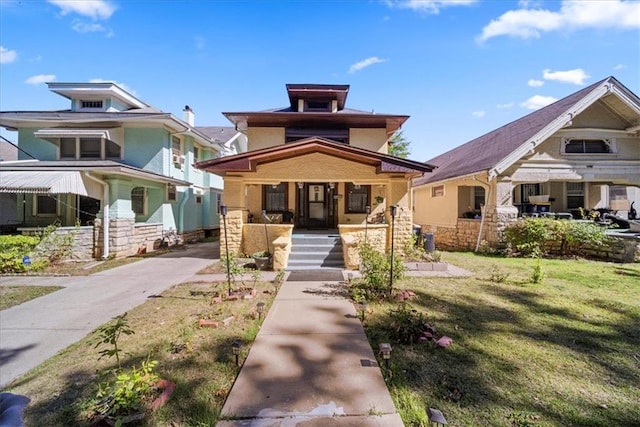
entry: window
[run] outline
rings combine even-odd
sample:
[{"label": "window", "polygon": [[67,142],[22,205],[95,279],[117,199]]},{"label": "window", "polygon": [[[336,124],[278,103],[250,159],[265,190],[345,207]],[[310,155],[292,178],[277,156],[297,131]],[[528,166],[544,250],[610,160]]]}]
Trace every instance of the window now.
[{"label": "window", "polygon": [[287,183],[281,183],[277,185],[263,185],[263,206],[267,213],[279,213],[287,210],[287,199],[288,187]]},{"label": "window", "polygon": [[105,157],[108,159],[120,159],[121,155],[121,151],[120,146],[115,143],[114,142],[109,140],[105,140]]},{"label": "window", "polygon": [[144,187],[134,187],[131,192],[131,204],[133,212],[137,215],[144,215],[146,210],[146,191]]},{"label": "window", "polygon": [[193,152],[194,162],[198,162],[200,158],[200,151],[199,147],[195,146],[193,148]]},{"label": "window", "polygon": [[566,182],[567,205],[567,209],[577,209],[584,206],[584,183],[580,182]]},{"label": "window", "polygon": [[76,159],[76,138],[62,137],[64,138],[60,138],[60,159]]},{"label": "window", "polygon": [[168,201],[172,202],[177,200],[177,190],[175,185],[169,184],[167,186],[167,201]]},{"label": "window", "polygon": [[612,153],[611,141],[602,139],[567,139],[563,141],[564,152],[568,154],[573,154]]},{"label": "window", "polygon": [[331,111],[330,108],[331,103],[328,101],[306,101],[305,104],[305,111]]},{"label": "window", "polygon": [[328,129],[301,127],[290,127],[285,129],[285,140],[287,143],[296,141],[302,139],[313,137],[320,137],[341,143],[348,144],[349,142],[349,129]]},{"label": "window", "polygon": [[196,204],[202,204],[202,195],[196,195]]},{"label": "window", "polygon": [[431,188],[431,196],[434,197],[443,197],[444,195],[444,185],[439,185]]},{"label": "window", "polygon": [[529,203],[529,196],[532,196],[541,195],[541,191],[540,184],[522,184],[521,187],[521,197],[522,203]]},{"label": "window", "polygon": [[102,142],[101,138],[80,138],[80,159],[101,159],[101,152]]},{"label": "window", "polygon": [[81,108],[84,109],[102,109],[103,107],[103,101],[101,100],[81,100]]},{"label": "window", "polygon": [[485,204],[485,190],[483,187],[475,186],[474,188],[473,186],[474,192],[474,209],[479,210],[481,209],[481,206]]},{"label": "window", "polygon": [[175,136],[172,136],[172,154],[176,156],[178,156],[182,155],[182,142],[179,137]]},{"label": "window", "polygon": [[57,215],[57,209],[58,205],[57,200],[55,196],[49,195],[35,195],[35,208],[34,210],[36,215],[45,216],[53,216]]},{"label": "window", "polygon": [[345,213],[366,213],[366,208],[369,204],[370,196],[370,185],[358,185],[351,183],[346,183],[346,188],[347,198],[345,206]]},{"label": "window", "polygon": [[59,145],[60,159],[71,159],[90,160],[107,158],[108,159],[120,159],[121,155],[121,147],[114,142],[103,138],[91,137],[61,137],[59,140]]}]

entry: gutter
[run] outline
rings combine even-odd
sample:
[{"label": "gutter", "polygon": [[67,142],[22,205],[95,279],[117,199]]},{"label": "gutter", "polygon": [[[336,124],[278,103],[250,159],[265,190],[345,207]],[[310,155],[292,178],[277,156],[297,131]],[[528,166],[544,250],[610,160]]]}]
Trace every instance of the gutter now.
[{"label": "gutter", "polygon": [[109,210],[110,206],[109,197],[109,184],[106,182],[98,178],[93,176],[89,173],[85,172],[85,176],[103,185],[103,199],[104,203],[103,208],[103,253],[102,258],[106,259],[110,256],[109,239]]}]

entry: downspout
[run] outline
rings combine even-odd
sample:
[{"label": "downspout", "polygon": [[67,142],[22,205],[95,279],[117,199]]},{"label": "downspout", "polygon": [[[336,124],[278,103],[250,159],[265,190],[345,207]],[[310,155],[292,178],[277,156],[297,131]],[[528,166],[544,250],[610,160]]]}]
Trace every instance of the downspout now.
[{"label": "downspout", "polygon": [[491,186],[488,181],[485,183],[479,180],[474,176],[474,180],[487,184],[488,189],[485,197],[485,201],[483,209],[481,213],[481,220],[476,246],[474,252],[478,252],[484,227],[487,206],[490,199],[491,193]]},{"label": "downspout", "polygon": [[184,208],[189,198],[189,186],[186,191],[183,192],[183,195],[180,201],[179,206],[179,222],[177,225],[178,230],[176,231],[179,233],[183,233],[184,231]]},{"label": "downspout", "polygon": [[109,184],[105,181],[93,176],[89,173],[85,172],[85,176],[103,185],[103,199],[104,203],[103,208],[103,253],[102,258],[104,259],[108,258],[110,253],[109,246],[109,210],[110,206],[109,197]]}]

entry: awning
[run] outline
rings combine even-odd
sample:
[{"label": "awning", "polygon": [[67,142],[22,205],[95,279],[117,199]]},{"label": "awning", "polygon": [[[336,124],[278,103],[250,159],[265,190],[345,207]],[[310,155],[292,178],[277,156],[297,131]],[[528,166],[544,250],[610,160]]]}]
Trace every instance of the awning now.
[{"label": "awning", "polygon": [[0,193],[22,193],[45,194],[62,194],[69,193],[87,196],[89,195],[80,171],[0,171]]},{"label": "awning", "polygon": [[45,129],[41,129],[34,132],[34,136],[44,139],[56,141],[58,139],[64,137],[68,137],[103,138],[111,141],[121,146],[124,139],[124,135],[123,128],[103,129],[91,129],[53,128],[49,128]]}]

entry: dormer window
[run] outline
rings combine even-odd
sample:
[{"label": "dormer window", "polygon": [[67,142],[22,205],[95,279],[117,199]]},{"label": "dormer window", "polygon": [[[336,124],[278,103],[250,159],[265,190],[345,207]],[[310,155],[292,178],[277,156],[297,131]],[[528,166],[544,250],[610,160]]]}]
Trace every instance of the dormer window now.
[{"label": "dormer window", "polygon": [[103,110],[103,100],[81,100],[80,103],[81,105],[81,109]]},{"label": "dormer window", "polygon": [[320,112],[326,112],[331,111],[331,107],[330,109],[331,103],[328,101],[306,101],[305,110],[305,111]]}]

